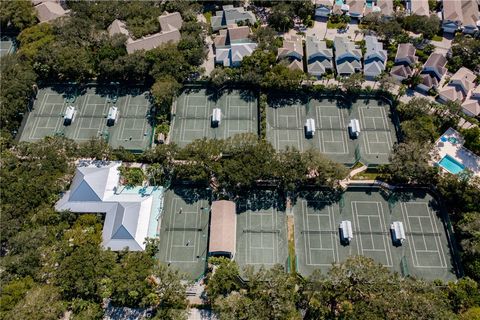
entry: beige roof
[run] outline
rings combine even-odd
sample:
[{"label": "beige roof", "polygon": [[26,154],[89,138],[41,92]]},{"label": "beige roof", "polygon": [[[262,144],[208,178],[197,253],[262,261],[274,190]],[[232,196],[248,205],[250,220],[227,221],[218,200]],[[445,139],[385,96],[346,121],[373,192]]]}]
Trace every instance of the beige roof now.
[{"label": "beige roof", "polygon": [[411,14],[414,15],[425,16],[429,16],[430,12],[429,11],[429,7],[428,0],[410,0],[411,10]]},{"label": "beige roof", "polygon": [[180,30],[182,26],[183,22],[182,18],[179,12],[172,12],[174,13],[169,13],[159,16],[158,18],[159,24],[160,22],[161,30],[164,32],[171,31],[176,29]]},{"label": "beige roof", "polygon": [[282,47],[278,49],[278,58],[283,58],[292,54],[296,56],[299,55],[297,56],[303,57],[303,46],[301,38],[296,36],[292,36],[289,38],[285,38],[283,42],[283,46]]},{"label": "beige roof", "polygon": [[121,21],[117,19],[112,22],[112,23],[107,29],[110,36],[112,36],[116,34],[123,34],[127,36],[129,36],[129,33],[124,22]]},{"label": "beige roof", "polygon": [[215,36],[214,40],[215,47],[220,47],[232,44],[240,41],[247,40],[250,34],[250,28],[247,26],[243,26],[239,27],[235,24],[232,24],[226,29],[219,30],[219,35]]},{"label": "beige roof", "polygon": [[236,247],[236,207],[234,202],[223,200],[212,202],[211,211],[210,231],[209,252],[210,254],[221,253],[219,254],[230,253],[232,257],[235,255]]},{"label": "beige roof", "polygon": [[347,0],[346,2],[349,7],[349,13],[353,13],[361,15],[363,14],[365,5],[365,0]]},{"label": "beige roof", "polygon": [[288,66],[289,69],[293,71],[298,70],[303,72],[303,62],[297,60],[293,60]]},{"label": "beige roof", "polygon": [[471,115],[476,116],[480,115],[480,99],[467,99],[462,105],[462,109]]},{"label": "beige roof", "polygon": [[313,1],[316,6],[323,6],[330,7],[330,9],[333,5],[333,0],[315,0]]},{"label": "beige roof", "polygon": [[451,81],[451,82],[456,81],[461,83],[467,91],[469,91],[474,88],[475,84],[476,75],[471,71],[468,68],[462,67],[452,76]]},{"label": "beige roof", "polygon": [[410,64],[415,64],[418,59],[415,55],[416,50],[414,46],[412,44],[408,43],[403,43],[399,44],[395,60],[404,60],[404,59],[408,60]]},{"label": "beige roof", "polygon": [[439,89],[439,94],[441,98],[447,101],[458,101],[462,102],[465,98],[465,94],[464,93],[459,86],[450,85],[446,85],[448,86],[444,86],[440,91]]},{"label": "beige roof", "polygon": [[478,4],[476,0],[447,0],[443,2],[443,19],[449,21],[459,21],[464,25],[475,26],[479,19],[479,13]]},{"label": "beige roof", "polygon": [[428,67],[435,68],[439,73],[443,75],[445,74],[447,70],[445,66],[447,62],[446,58],[442,54],[436,53],[432,53],[429,57],[424,65],[424,68]]},{"label": "beige roof", "polygon": [[127,52],[130,54],[138,50],[150,50],[158,47],[169,42],[175,43],[181,40],[181,36],[180,31],[175,29],[171,31],[158,33],[145,37],[136,40],[128,39],[126,46]]},{"label": "beige roof", "polygon": [[65,10],[64,10],[62,6],[59,4],[55,2],[44,2],[34,7],[37,13],[37,17],[40,22],[45,22],[50,21],[65,15],[69,12]]}]

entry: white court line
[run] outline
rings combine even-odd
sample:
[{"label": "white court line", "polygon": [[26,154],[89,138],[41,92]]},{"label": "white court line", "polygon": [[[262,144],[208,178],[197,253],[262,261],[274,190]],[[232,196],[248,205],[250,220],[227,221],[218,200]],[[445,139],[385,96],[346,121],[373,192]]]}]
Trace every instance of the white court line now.
[{"label": "white court line", "polygon": [[[339,260],[338,254],[338,250],[335,252],[334,246],[336,242],[333,234],[330,234],[330,239],[333,247],[329,248],[324,248],[322,243],[321,234],[318,234],[320,244],[320,248],[316,248],[311,246],[311,237],[314,237],[309,232],[303,235],[305,237],[304,241],[306,261],[305,265],[322,266],[331,266],[331,264],[312,263],[312,251],[330,251],[334,262],[336,257],[335,253],[337,254],[337,260]],[[333,228],[331,221],[332,214],[329,206],[327,214],[309,214],[308,209],[307,200],[302,200],[301,204],[302,210],[302,214],[303,226],[304,230],[308,230],[306,220],[305,222],[306,217],[308,223],[308,216],[317,216],[317,223],[315,227],[319,230],[321,229],[320,217],[329,217],[329,229]],[[328,203],[326,202],[318,201],[321,203]],[[308,241],[308,247],[307,244],[307,239]]]},{"label": "white court line", "polygon": [[[260,264],[265,264],[272,265],[276,264],[279,260],[278,255],[279,250],[275,248],[278,244],[278,239],[276,239],[275,232],[269,235],[271,238],[273,247],[265,246],[263,242],[264,238],[264,234],[260,234],[260,246],[258,247],[254,246],[252,240],[253,233],[247,233],[247,245],[245,246],[246,252],[246,264],[253,264],[251,265]],[[276,228],[277,224],[277,215],[273,208],[271,208],[271,214],[265,214],[265,212],[254,212],[249,209],[251,212],[246,216],[247,224],[246,224],[248,229],[252,229],[251,217],[255,215],[260,217],[260,229],[262,229],[264,224],[263,223],[264,218],[271,218],[272,227]],[[250,262],[254,260],[252,257],[253,249],[266,250],[272,250],[273,256],[274,261],[270,263],[262,263]]]},{"label": "white court line", "polygon": [[[371,226],[370,219],[373,215],[358,214],[358,210],[357,203],[364,203],[375,204],[377,208],[377,215],[373,217],[379,218],[380,228],[384,229],[386,228],[384,220],[381,218],[384,216],[383,207],[380,202],[374,201],[352,201],[351,204],[352,209],[352,213],[354,217],[354,226],[357,225],[356,230],[361,231],[359,217],[367,217],[369,224],[369,232],[373,231]],[[363,248],[363,242],[360,236],[358,237],[359,239],[357,249],[358,255],[363,255],[364,252],[373,251],[385,252],[386,264],[383,266],[389,267],[393,267],[393,258],[389,249],[388,243],[386,243],[386,236],[382,236],[382,241],[385,249],[375,249],[375,243],[373,239],[373,233],[370,234],[373,248]]]},{"label": "white court line", "polygon": [[[438,243],[439,237],[434,237],[435,243],[437,250],[427,250],[426,239],[424,234],[422,237],[424,242],[425,250],[419,249],[416,248],[413,235],[410,235],[410,241],[412,242],[412,246],[409,246],[413,256],[415,257],[414,263],[414,267],[419,268],[434,268],[443,269],[447,267],[446,260],[441,244]],[[432,252],[430,251],[437,252],[438,256],[439,256],[441,265],[439,266],[428,266],[420,265],[419,262],[417,253],[426,252]],[[428,212],[429,212],[429,216],[415,216],[423,234],[423,225],[420,219],[429,218],[432,225],[432,230],[439,234],[437,226],[433,226],[434,220],[432,221],[431,211],[430,211],[427,202],[421,202],[417,203],[413,202],[408,204],[416,204],[425,205]],[[408,213],[407,203],[402,203],[402,214],[404,214],[410,230],[412,230],[410,222],[410,217]]]}]

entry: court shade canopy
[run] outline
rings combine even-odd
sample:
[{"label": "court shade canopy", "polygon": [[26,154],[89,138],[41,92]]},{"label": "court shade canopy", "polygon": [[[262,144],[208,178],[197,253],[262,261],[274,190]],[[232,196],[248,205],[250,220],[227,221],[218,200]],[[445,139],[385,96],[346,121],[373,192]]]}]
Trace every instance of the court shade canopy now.
[{"label": "court shade canopy", "polygon": [[210,238],[209,245],[209,256],[227,256],[232,259],[235,255],[236,241],[236,207],[235,203],[231,201],[222,200],[220,201],[213,201],[211,209]]}]

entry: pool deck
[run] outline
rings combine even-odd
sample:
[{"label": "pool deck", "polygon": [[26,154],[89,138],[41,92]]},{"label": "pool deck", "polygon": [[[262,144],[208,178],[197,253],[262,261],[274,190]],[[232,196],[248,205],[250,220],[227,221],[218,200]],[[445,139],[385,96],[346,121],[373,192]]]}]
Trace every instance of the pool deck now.
[{"label": "pool deck", "polygon": [[[480,157],[476,155],[469,150],[463,147],[464,140],[460,133],[450,127],[435,143],[434,151],[438,152],[435,156],[435,153],[430,164],[435,165],[444,157],[448,155],[473,172],[473,176],[480,177]],[[458,141],[455,144],[451,143],[449,138],[454,138]],[[445,142],[440,139],[443,137],[447,139]],[[446,170],[442,168],[442,170]]]}]

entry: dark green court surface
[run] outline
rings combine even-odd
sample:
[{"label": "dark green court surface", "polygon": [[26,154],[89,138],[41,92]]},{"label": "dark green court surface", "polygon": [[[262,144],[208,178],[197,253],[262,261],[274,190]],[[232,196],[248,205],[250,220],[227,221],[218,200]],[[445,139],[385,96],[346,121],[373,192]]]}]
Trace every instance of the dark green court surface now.
[{"label": "dark green court surface", "polygon": [[[184,146],[196,139],[206,138],[217,139],[225,139],[239,133],[258,133],[257,105],[257,99],[251,92],[238,90],[234,90],[211,94],[204,89],[184,91],[175,102],[173,108],[173,115],[171,130],[171,140],[181,146]],[[220,108],[222,114],[221,121],[218,127],[212,127],[211,122],[212,113],[214,108]]]},{"label": "dark green court surface", "polygon": [[163,211],[161,218],[160,240],[159,247],[159,260],[184,272],[190,279],[195,280],[202,276],[205,272],[206,266],[209,226],[209,205],[208,196],[204,191],[195,189],[178,189],[166,191],[164,198]]},{"label": "dark green court surface", "polygon": [[[316,268],[325,273],[330,269],[332,264],[344,261],[350,256],[359,255],[370,257],[384,266],[405,276],[408,275],[429,280],[439,279],[444,280],[455,280],[456,276],[453,266],[451,246],[445,230],[443,214],[434,198],[423,190],[396,193],[381,191],[377,188],[350,188],[342,195],[330,201],[323,193],[306,192],[297,201],[293,208],[295,225],[295,241],[298,269],[302,275],[309,276]],[[406,239],[402,245],[398,246],[393,245],[390,226],[393,221],[402,221],[405,229]],[[352,221],[353,239],[349,245],[345,245],[340,242],[339,223],[344,220]]]},{"label": "dark green court surface", "polygon": [[14,53],[15,49],[13,38],[12,38],[8,36],[1,36],[0,41],[0,57],[2,57],[8,54]]},{"label": "dark green court surface", "polygon": [[[391,119],[390,106],[380,100],[358,100],[353,103],[347,103],[340,99],[313,99],[303,98],[299,99],[284,99],[279,103],[270,101],[270,106],[267,110],[267,138],[278,151],[284,149],[288,146],[294,147],[302,151],[312,148],[317,149],[335,161],[346,164],[352,164],[359,160],[366,164],[386,164],[393,145],[397,140],[394,124]],[[359,138],[353,139],[349,136],[348,125],[351,119],[359,119],[361,130]],[[316,131],[313,137],[309,138],[305,136],[305,123],[308,118],[314,118]]]},{"label": "dark green court surface", "polygon": [[[153,131],[150,115],[150,105],[147,92],[138,88],[130,89],[122,89],[110,87],[90,87],[81,89],[74,87],[58,86],[53,88],[44,88],[39,91],[32,111],[27,114],[27,118],[21,130],[20,141],[35,142],[47,136],[59,135],[67,137],[77,142],[85,142],[92,138],[104,138],[113,148],[122,147],[129,150],[141,151],[146,149],[152,145]],[[113,126],[107,126],[107,114],[111,106],[117,106],[119,115]],[[76,110],[74,121],[68,126],[64,125],[64,115],[68,106],[73,106]]]},{"label": "dark green court surface", "polygon": [[267,192],[256,192],[248,197],[237,202],[237,245],[235,259],[242,270],[247,266],[251,266],[255,269],[262,267],[270,268],[276,264],[287,265],[288,253],[287,226],[285,209],[284,208],[284,199],[279,198],[275,192],[265,191]]}]

